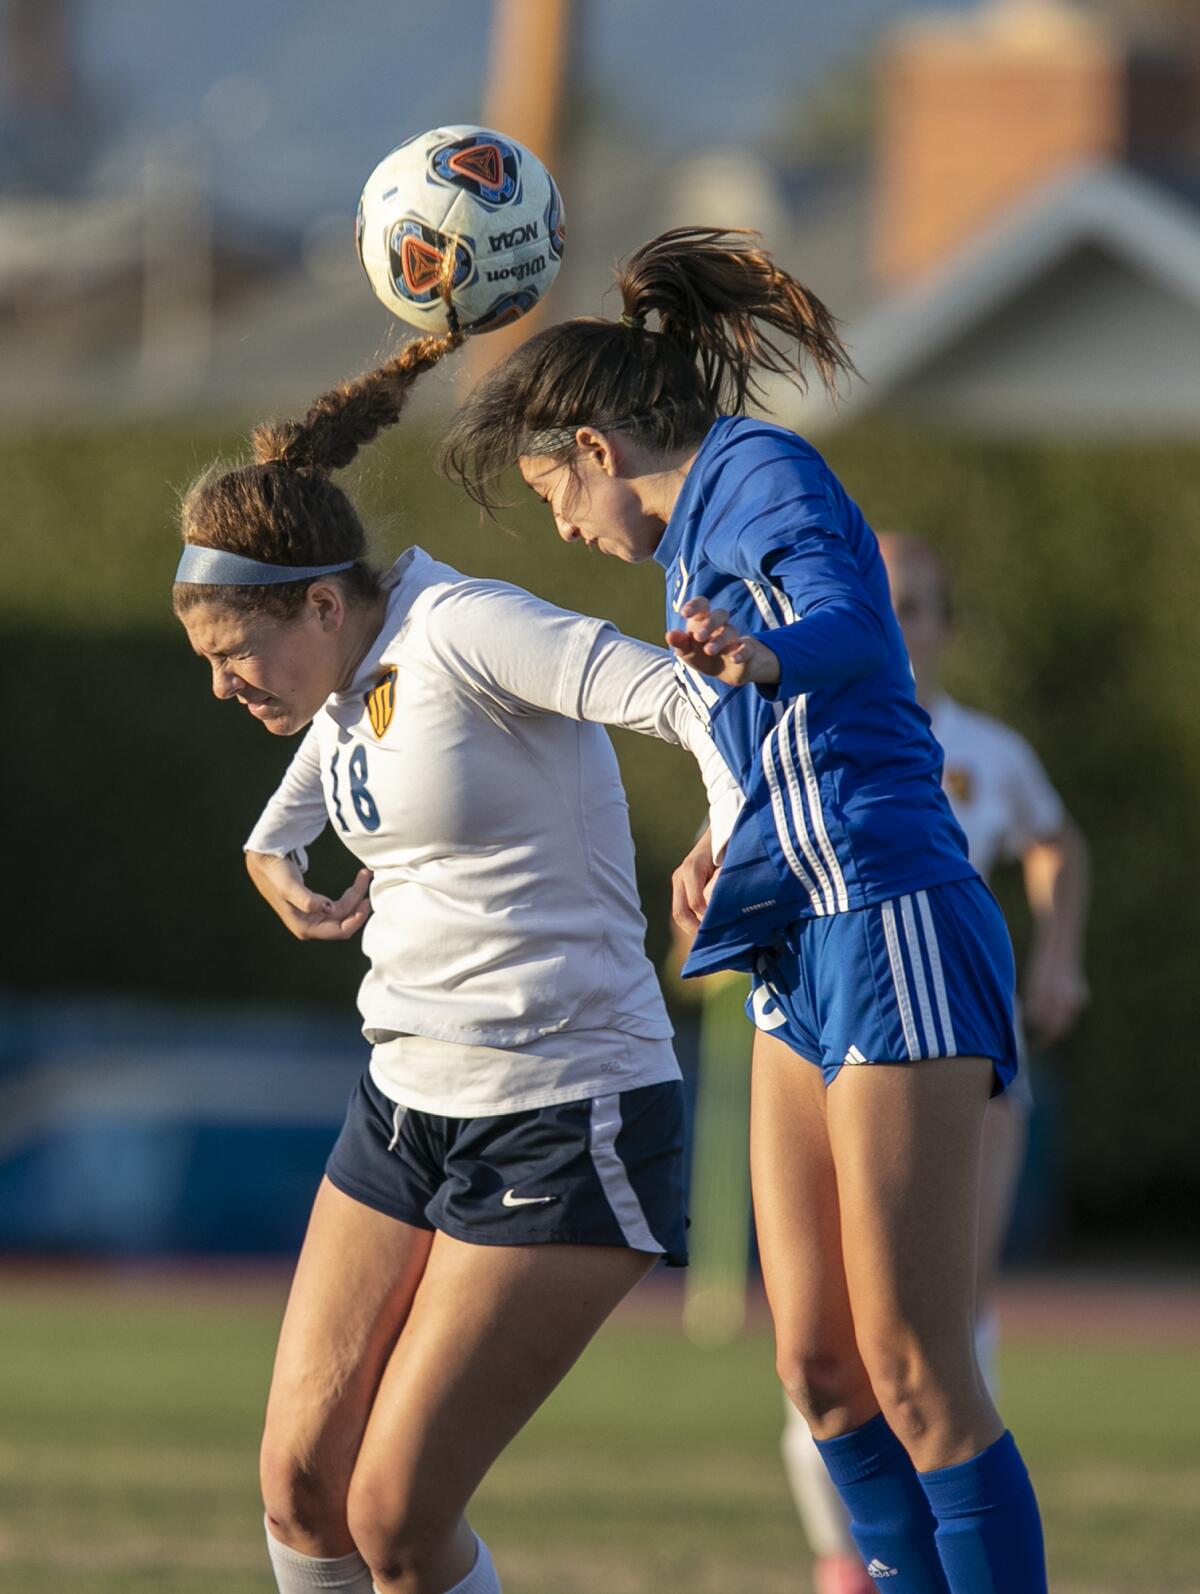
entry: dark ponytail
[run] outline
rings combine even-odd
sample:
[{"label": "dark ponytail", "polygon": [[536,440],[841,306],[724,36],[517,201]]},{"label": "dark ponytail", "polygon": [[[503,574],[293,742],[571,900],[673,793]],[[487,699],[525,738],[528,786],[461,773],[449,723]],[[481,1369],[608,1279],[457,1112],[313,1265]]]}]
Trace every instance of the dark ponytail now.
[{"label": "dark ponytail", "polygon": [[836,397],[839,381],[854,368],[837,334],[835,319],[818,298],[782,269],[755,242],[757,235],[745,230],[678,228],[638,248],[616,271],[626,323],[643,324],[651,313],[658,313],[658,331],[696,367],[707,399],[714,412],[742,413],[748,401],[762,398],[757,372],[782,375],[805,387],[805,362],[814,366],[827,392]]},{"label": "dark ponytail", "polygon": [[615,272],[623,310],[618,322],[584,317],[546,329],[518,347],[478,384],[450,426],[440,453],[440,467],[477,501],[492,508],[496,477],[524,454],[572,457],[573,431],[582,424],[621,431],[662,453],[699,442],[719,413],[739,413],[763,395],[761,376],[780,374],[805,389],[810,365],[833,398],[854,367],[839,337],[835,319],[821,301],[775,263],[750,231],[679,227],[638,248]]},{"label": "dark ponytail", "polygon": [[[391,360],[363,376],[342,383],[316,400],[302,420],[259,425],[251,439],[255,463],[229,469],[210,467],[188,489],[181,506],[181,530],[184,543],[226,550],[268,563],[307,566],[354,560],[353,566],[335,577],[352,602],[368,601],[380,592],[379,574],[366,563],[366,533],[347,495],[330,480],[330,473],[351,463],[359,448],[400,417],[415,379],[462,343],[464,335],[456,332],[409,341]],[[312,579],[259,587],[215,587],[182,583],[174,589],[174,608],[177,615],[207,602],[244,613],[265,612],[283,620],[297,614]]]}]

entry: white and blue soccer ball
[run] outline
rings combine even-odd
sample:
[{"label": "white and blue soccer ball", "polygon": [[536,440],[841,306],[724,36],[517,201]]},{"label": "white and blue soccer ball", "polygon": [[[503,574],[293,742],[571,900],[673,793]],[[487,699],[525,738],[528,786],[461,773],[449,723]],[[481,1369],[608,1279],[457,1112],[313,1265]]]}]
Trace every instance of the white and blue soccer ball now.
[{"label": "white and blue soccer ball", "polygon": [[[493,330],[529,311],[548,290],[560,267],[564,234],[562,202],[552,177],[538,157],[511,138],[482,127],[452,124],[410,138],[385,157],[368,178],[359,203],[356,228],[358,255],[375,294],[396,316],[428,332]],[[449,304],[442,297],[443,263],[454,252]]]}]

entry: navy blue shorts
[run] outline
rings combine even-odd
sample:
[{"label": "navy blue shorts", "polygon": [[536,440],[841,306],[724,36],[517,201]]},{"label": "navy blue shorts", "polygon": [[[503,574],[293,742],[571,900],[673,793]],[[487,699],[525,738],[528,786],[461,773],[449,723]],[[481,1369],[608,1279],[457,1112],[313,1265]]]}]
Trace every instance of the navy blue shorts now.
[{"label": "navy blue shorts", "polygon": [[345,1195],[408,1225],[441,1231],[466,1243],[489,1245],[572,1244],[620,1246],[662,1255],[672,1267],[687,1264],[684,1174],[684,1119],[682,1083],[674,1080],[602,1096],[497,1116],[457,1119],[397,1106],[379,1090],[367,1070],[354,1090],[343,1127],[326,1166],[327,1177]]},{"label": "navy blue shorts", "polygon": [[786,944],[760,954],[747,1009],[757,1028],[777,1035],[802,1056],[821,1067],[828,1086],[844,1067],[958,1056],[981,1056],[994,1060],[996,1090],[1006,1090],[1017,1071],[1017,1045],[1013,1021],[1014,961],[1006,923],[989,889],[976,877],[919,891],[862,909],[805,920],[790,928]]}]

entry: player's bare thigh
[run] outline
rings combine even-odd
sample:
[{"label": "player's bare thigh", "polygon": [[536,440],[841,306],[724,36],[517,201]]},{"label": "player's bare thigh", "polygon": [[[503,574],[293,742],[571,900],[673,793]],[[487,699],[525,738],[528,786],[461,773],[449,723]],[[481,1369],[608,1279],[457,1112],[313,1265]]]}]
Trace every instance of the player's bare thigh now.
[{"label": "player's bare thigh", "polygon": [[981,1138],[994,1065],[988,1059],[962,1057],[844,1069],[829,1087],[827,1109],[830,1141],[837,1170],[846,1272],[858,1344],[883,1412],[921,1470],[948,1465],[979,1453],[1003,1431],[983,1384],[975,1359],[974,1323]]},{"label": "player's bare thigh", "polygon": [[1012,1213],[1028,1135],[1029,1106],[1011,1090],[990,1100],[985,1114],[983,1131],[978,1276],[979,1310],[984,1311],[995,1280]]},{"label": "player's bare thigh", "polygon": [[272,1534],[291,1547],[313,1556],[341,1556],[354,1548],[346,1521],[345,1502],[354,1462],[384,1367],[406,1318],[429,1255],[433,1234],[398,1221],[353,1200],[324,1179],[319,1189],[294,1278],[281,1331],[269,1396],[261,1459],[263,1495]]},{"label": "player's bare thigh", "polygon": [[758,1030],[754,1042],[751,1094],[751,1170],[756,1225],[764,1280],[775,1324],[778,1372],[786,1393],[821,1438],[845,1432],[868,1420],[878,1409],[857,1350],[843,1263],[837,1187],[826,1122],[825,1087],[821,1071],[775,1037]]},{"label": "player's bare thigh", "polygon": [[620,1247],[552,1244],[503,1247],[465,1244],[438,1232],[408,1318],[390,1358],[373,1405],[350,1488],[349,1526],[382,1594],[430,1594],[458,1583],[470,1570],[475,1545],[462,1514],[488,1468],[564,1376],[613,1309],[654,1263],[653,1255]]}]

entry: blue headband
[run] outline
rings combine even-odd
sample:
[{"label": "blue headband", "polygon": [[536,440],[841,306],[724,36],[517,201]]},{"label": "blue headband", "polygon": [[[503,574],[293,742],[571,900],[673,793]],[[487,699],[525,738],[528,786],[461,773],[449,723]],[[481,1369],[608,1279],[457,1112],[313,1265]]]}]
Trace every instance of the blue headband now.
[{"label": "blue headband", "polygon": [[297,567],[262,562],[226,551],[190,544],[185,546],[174,579],[176,583],[228,586],[279,584],[300,581],[344,571],[352,567],[357,561],[351,560],[329,565]]}]

